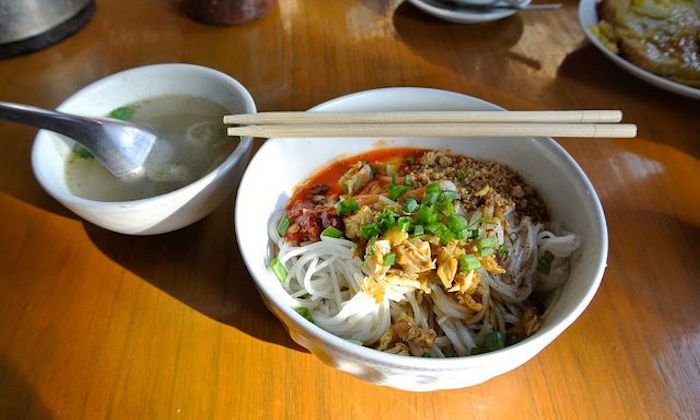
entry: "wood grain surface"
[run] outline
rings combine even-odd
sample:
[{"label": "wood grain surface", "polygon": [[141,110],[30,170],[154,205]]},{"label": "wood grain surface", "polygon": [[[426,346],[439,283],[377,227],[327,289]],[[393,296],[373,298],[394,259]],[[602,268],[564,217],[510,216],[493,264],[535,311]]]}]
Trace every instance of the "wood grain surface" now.
[{"label": "wood grain surface", "polygon": [[464,92],[512,109],[623,109],[625,120],[639,125],[638,140],[560,141],[585,170],[598,191],[606,213],[610,239],[608,267],[600,289],[583,315],[551,345],[522,367],[474,388],[419,394],[370,385],[327,366],[292,342],[279,322],[264,307],[238,253],[232,219],[234,194],[206,219],[177,232],[151,237],[135,237],[111,233],[83,221],[48,196],[35,181],[30,166],[30,150],[35,130],[0,121],[0,418],[76,419],[123,418],[288,418],[292,419],[399,418],[700,418],[700,162],[700,103],[653,87],[622,72],[586,41],[578,22],[575,1],[565,0],[562,10],[519,14],[501,21],[471,26],[441,22],[400,1],[364,0],[282,0],[264,19],[240,26],[207,26],[188,19],[177,1],[103,1],[98,1],[95,18],[79,33],[44,51],[0,61],[0,99],[53,108],[78,88],[106,75],[135,66],[165,62],[188,62],[216,68],[234,76],[250,90],[261,111],[302,110],[325,100],[359,90],[390,86],[425,86]]}]

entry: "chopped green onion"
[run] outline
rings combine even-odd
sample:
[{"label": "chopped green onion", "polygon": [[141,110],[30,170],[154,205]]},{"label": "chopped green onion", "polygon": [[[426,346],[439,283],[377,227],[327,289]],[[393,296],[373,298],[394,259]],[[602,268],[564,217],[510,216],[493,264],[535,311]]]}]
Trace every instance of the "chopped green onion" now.
[{"label": "chopped green onion", "polygon": [[469,239],[477,239],[479,236],[479,230],[477,229],[471,229],[473,230],[469,230]]},{"label": "chopped green onion", "polygon": [[465,240],[469,238],[470,232],[468,229],[463,229],[455,234],[457,240]]},{"label": "chopped green onion", "polygon": [[407,175],[405,178],[404,184],[407,186],[411,187],[412,185],[412,180],[411,176]]},{"label": "chopped green onion", "polygon": [[121,120],[123,121],[127,121],[131,120],[133,116],[135,111],[133,108],[126,106],[120,107],[113,110],[109,113],[109,117],[115,119]]},{"label": "chopped green onion", "polygon": [[371,237],[380,235],[382,232],[379,226],[375,223],[367,223],[369,224],[362,225],[360,228],[360,233],[362,237],[366,239],[370,239]]},{"label": "chopped green onion", "polygon": [[520,340],[518,336],[513,334],[508,334],[506,337],[505,345],[508,346],[510,346],[519,342]]},{"label": "chopped green onion", "polygon": [[421,223],[426,224],[435,223],[438,219],[438,215],[436,211],[429,206],[424,206],[426,205],[421,204],[418,211],[418,218]]},{"label": "chopped green onion", "polygon": [[425,352],[423,353],[422,353],[421,357],[426,358],[432,357],[431,356],[429,352]]},{"label": "chopped green onion", "polygon": [[470,349],[470,355],[478,355],[482,353],[483,353],[483,351],[476,347]]},{"label": "chopped green onion", "polygon": [[490,247],[485,247],[487,248],[481,248],[479,251],[480,256],[485,257],[493,254],[494,252],[494,248]]},{"label": "chopped green onion", "polygon": [[446,228],[445,227],[439,235],[440,241],[442,245],[445,245],[450,242],[450,241],[455,239],[455,235],[453,232]]},{"label": "chopped green onion", "polygon": [[445,229],[444,225],[438,222],[434,222],[430,224],[425,226],[425,230],[428,232],[433,234],[437,236]]},{"label": "chopped green onion", "polygon": [[500,245],[497,249],[498,255],[503,258],[507,257],[508,253],[508,251],[505,247],[505,245]]},{"label": "chopped green onion", "polygon": [[73,150],[74,153],[80,158],[85,159],[89,159],[94,158],[94,157],[91,152],[90,152],[85,148],[77,144],[76,144]]},{"label": "chopped green onion", "polygon": [[339,201],[336,210],[337,215],[341,217],[353,212],[358,211],[359,207],[358,203],[353,199],[345,199]]},{"label": "chopped green onion", "polygon": [[429,204],[435,204],[438,200],[440,192],[426,192],[423,198],[422,203]]},{"label": "chopped green onion", "polygon": [[441,188],[439,183],[431,183],[427,185],[426,186],[425,188],[426,194],[431,193],[435,193],[439,194],[441,192]]},{"label": "chopped green onion", "polygon": [[438,202],[436,205],[437,210],[444,215],[447,216],[455,213],[455,209],[453,204],[452,201],[447,201]]},{"label": "chopped green onion", "polygon": [[394,226],[396,222],[395,218],[396,216],[390,207],[385,207],[379,215],[377,220],[383,231],[387,230]]},{"label": "chopped green onion", "polygon": [[479,238],[476,242],[477,248],[480,250],[486,248],[493,248],[496,246],[496,242],[493,238],[485,237],[483,238]]},{"label": "chopped green onion", "polygon": [[343,236],[343,232],[340,230],[332,226],[329,226],[323,230],[321,234],[321,236],[325,236],[333,238],[340,238]]},{"label": "chopped green onion", "polygon": [[466,174],[464,172],[460,171],[457,173],[457,177],[459,181],[464,181],[466,178]]},{"label": "chopped green onion", "polygon": [[290,224],[290,220],[288,215],[285,213],[278,223],[277,230],[280,236],[284,237],[288,229]]},{"label": "chopped green onion", "polygon": [[455,351],[452,347],[449,347],[444,353],[445,356],[448,357],[456,357],[457,355]]},{"label": "chopped green onion", "polygon": [[411,218],[406,216],[402,217],[399,217],[397,223],[397,227],[403,232],[408,232],[410,228],[411,224]]},{"label": "chopped green onion", "polygon": [[458,214],[449,214],[446,219],[446,223],[450,230],[454,232],[460,232],[468,228],[468,221],[462,216]]},{"label": "chopped green onion", "polygon": [[543,274],[548,275],[551,270],[551,263],[555,256],[549,251],[545,251],[543,255],[538,258],[537,271]]},{"label": "chopped green onion", "polygon": [[411,187],[406,185],[392,185],[388,187],[388,195],[391,200],[396,201],[402,196],[411,189]]},{"label": "chopped green onion", "polygon": [[314,322],[311,314],[309,309],[306,307],[301,307],[295,308],[295,311],[301,315],[304,318],[313,323]]},{"label": "chopped green onion", "polygon": [[483,338],[482,348],[487,352],[494,351],[505,347],[505,334],[501,332],[495,331],[491,331],[493,332],[486,333]]},{"label": "chopped green onion", "polygon": [[413,226],[413,235],[415,236],[419,236],[424,234],[424,229],[423,225],[419,225],[419,224]]},{"label": "chopped green onion", "polygon": [[460,271],[464,273],[473,270],[475,270],[481,267],[481,264],[475,256],[471,254],[467,254],[461,256],[459,261]]},{"label": "chopped green onion", "polygon": [[412,213],[418,209],[419,205],[417,201],[413,198],[410,198],[404,205],[404,210],[409,213]]},{"label": "chopped green onion", "polygon": [[391,266],[395,263],[396,259],[396,254],[394,253],[389,253],[385,255],[383,261],[383,265],[387,266]]},{"label": "chopped green onion", "polygon": [[280,261],[278,258],[275,258],[271,260],[270,264],[270,268],[280,281],[282,282],[286,280],[288,273],[285,267]]},{"label": "chopped green onion", "polygon": [[447,190],[441,193],[441,200],[443,201],[450,200],[450,201],[459,199],[460,197],[457,191]]}]

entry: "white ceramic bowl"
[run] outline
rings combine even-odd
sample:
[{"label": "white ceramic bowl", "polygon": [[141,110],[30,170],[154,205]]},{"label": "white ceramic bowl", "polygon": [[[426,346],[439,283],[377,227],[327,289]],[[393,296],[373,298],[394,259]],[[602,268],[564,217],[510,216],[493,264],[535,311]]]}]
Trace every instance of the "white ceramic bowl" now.
[{"label": "white ceramic bowl", "polygon": [[[471,386],[513,369],[533,357],[567,328],[581,313],[589,303],[598,287],[604,272],[608,244],[605,217],[595,190],[579,166],[563,148],[550,138],[516,139],[405,138],[388,140],[379,147],[411,147],[449,149],[453,152],[498,161],[515,169],[538,190],[550,209],[554,219],[559,220],[568,229],[580,235],[582,244],[572,259],[571,276],[563,287],[562,294],[540,331],[522,342],[498,351],[478,356],[441,359],[413,357],[388,354],[354,344],[333,335],[307,321],[292,309],[288,296],[274,275],[266,268],[270,259],[267,223],[272,214],[285,206],[296,185],[317,170],[340,156],[354,155],[378,147],[377,139],[277,139],[267,141],[254,156],[241,181],[236,202],[235,225],[239,247],[245,262],[268,308],[284,323],[293,339],[328,364],[372,383],[413,391],[427,391]],[[362,92],[339,98],[315,107],[312,111],[450,110],[501,110],[496,106],[475,98],[451,92],[417,88],[390,88]]]},{"label": "white ceramic bowl", "polygon": [[[117,232],[129,234],[158,234],[178,229],[195,222],[210,213],[234,188],[245,166],[251,149],[252,138],[242,138],[230,156],[211,172],[191,184],[166,194],[134,201],[104,202],[90,200],[75,196],[68,190],[65,180],[65,170],[66,158],[73,145],[71,140],[49,131],[40,130],[35,140],[32,152],[32,164],[35,175],[42,186],[50,195],[81,217],[104,228]],[[88,85],[63,102],[57,109],[66,112],[89,116],[103,116],[120,106],[160,95],[190,95],[205,98],[219,104],[232,113],[255,113],[256,108],[252,97],[242,85],[230,76],[209,68],[186,64],[160,64],[136,68],[117,73]]]},{"label": "white ceramic bowl", "polygon": [[662,89],[692,98],[696,99],[700,99],[700,89],[694,88],[657,75],[638,67],[625,59],[609,50],[591,31],[590,27],[599,23],[596,7],[600,0],[581,0],[578,7],[579,21],[586,36],[591,43],[595,46],[609,59],[618,66],[636,77]]}]

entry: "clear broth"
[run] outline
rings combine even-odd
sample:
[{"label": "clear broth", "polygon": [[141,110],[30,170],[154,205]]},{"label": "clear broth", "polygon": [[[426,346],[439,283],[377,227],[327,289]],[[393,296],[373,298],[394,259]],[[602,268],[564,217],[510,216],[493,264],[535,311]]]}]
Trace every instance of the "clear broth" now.
[{"label": "clear broth", "polygon": [[222,120],[227,110],[214,102],[193,96],[176,95],[157,97],[131,104],[113,111],[112,116],[118,111],[127,109],[128,121],[154,129],[158,138],[141,172],[121,178],[114,177],[93,157],[83,149],[77,148],[68,155],[66,168],[66,182],[69,190],[77,196],[98,201],[124,201],[141,199],[166,193],[182,187],[202,177],[216,167],[231,154],[239,139],[226,136]]}]

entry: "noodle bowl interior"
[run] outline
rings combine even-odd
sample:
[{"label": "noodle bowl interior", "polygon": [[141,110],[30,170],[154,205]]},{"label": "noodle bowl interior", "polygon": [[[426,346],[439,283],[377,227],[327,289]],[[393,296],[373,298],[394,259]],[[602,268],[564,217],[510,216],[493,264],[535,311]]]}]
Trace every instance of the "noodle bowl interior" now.
[{"label": "noodle bowl interior", "polygon": [[549,220],[547,208],[532,187],[526,184],[513,170],[501,164],[443,152],[414,149],[382,149],[334,162],[300,185],[285,209],[271,218],[267,232],[277,249],[269,267],[295,302],[297,312],[325,330],[360,345],[395,354],[440,358],[479,354],[504,348],[537,332],[569,274],[569,258],[579,245],[578,237]]}]

